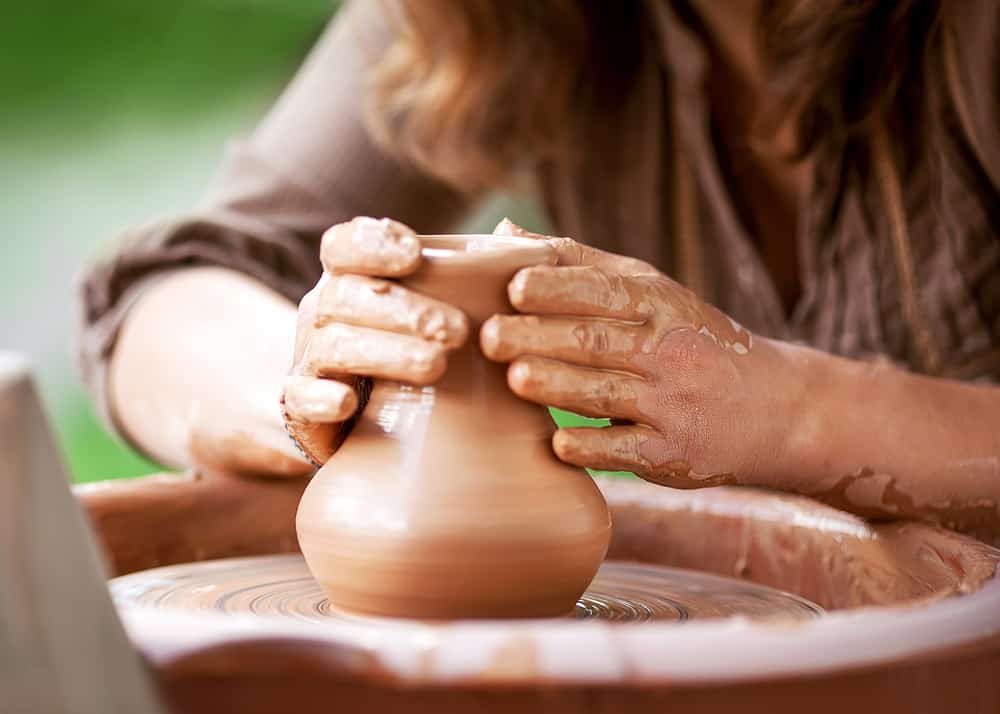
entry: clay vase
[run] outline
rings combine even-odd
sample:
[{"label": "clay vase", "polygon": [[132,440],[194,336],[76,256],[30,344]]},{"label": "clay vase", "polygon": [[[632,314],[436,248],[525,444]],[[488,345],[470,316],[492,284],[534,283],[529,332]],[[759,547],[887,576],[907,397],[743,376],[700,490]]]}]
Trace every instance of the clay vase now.
[{"label": "clay vase", "polygon": [[486,361],[478,346],[479,325],[492,314],[512,312],[506,294],[507,283],[519,269],[556,260],[547,244],[529,239],[486,236],[422,236],[424,261],[417,273],[403,281],[408,287],[458,306],[470,319],[470,338],[464,347],[451,354],[446,374],[433,386],[421,387],[377,380],[367,405],[344,444],[308,484],[297,513],[298,540],[310,570],[323,587],[335,609],[362,614],[423,619],[560,616],[569,613],[594,576],[606,552],[611,532],[610,514],[598,488],[585,472],[559,462],[550,451],[551,419],[544,409],[515,397],[506,383],[505,366]]}]

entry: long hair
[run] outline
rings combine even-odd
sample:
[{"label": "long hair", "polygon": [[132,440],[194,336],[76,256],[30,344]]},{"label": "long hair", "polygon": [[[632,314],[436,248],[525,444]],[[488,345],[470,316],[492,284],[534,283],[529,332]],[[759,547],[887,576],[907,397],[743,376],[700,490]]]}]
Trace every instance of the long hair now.
[{"label": "long hair", "polygon": [[764,129],[790,117],[795,123],[797,140],[796,156],[805,156],[825,145],[834,145],[843,150],[867,147],[879,126],[892,131],[903,157],[916,157],[925,137],[927,111],[936,97],[929,86],[937,69],[942,0],[764,0],[761,22],[761,42],[768,65],[770,98],[759,120]]},{"label": "long hair", "polygon": [[610,0],[383,0],[398,38],[375,69],[368,118],[375,137],[388,149],[454,186],[471,190],[509,184],[516,174],[571,149],[566,129],[580,112],[613,111],[617,100],[627,94],[641,53],[634,34],[641,21],[641,3]]},{"label": "long hair", "polygon": [[[454,185],[468,189],[505,185],[520,170],[568,151],[586,151],[586,146],[568,146],[566,130],[581,112],[613,111],[616,99],[629,91],[629,74],[640,60],[645,14],[639,0],[384,0],[397,27],[398,39],[375,70],[369,125],[382,144],[426,171]],[[943,0],[764,0],[760,39],[770,73],[769,97],[758,123],[765,128],[791,119],[798,132],[797,156],[808,155],[827,143],[863,145],[876,124],[920,109],[923,75],[928,63]],[[907,140],[920,144],[914,129]]]}]

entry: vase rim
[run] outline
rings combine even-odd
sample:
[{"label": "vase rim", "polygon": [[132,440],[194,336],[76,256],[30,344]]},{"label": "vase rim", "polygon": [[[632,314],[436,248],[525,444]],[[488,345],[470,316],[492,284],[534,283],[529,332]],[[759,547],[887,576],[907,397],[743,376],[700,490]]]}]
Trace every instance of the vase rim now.
[{"label": "vase rim", "polygon": [[501,254],[509,256],[515,254],[528,258],[535,257],[539,263],[555,261],[555,252],[553,247],[543,240],[513,236],[500,236],[489,234],[430,234],[417,236],[423,242],[422,254],[423,258],[435,262],[463,262],[480,259],[484,254],[496,255]]}]

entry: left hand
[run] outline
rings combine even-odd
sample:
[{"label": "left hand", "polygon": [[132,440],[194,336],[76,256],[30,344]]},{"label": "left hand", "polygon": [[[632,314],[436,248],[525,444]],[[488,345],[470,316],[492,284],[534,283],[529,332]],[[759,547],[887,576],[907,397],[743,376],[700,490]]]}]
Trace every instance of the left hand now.
[{"label": "left hand", "polygon": [[[560,253],[559,265],[523,268],[507,286],[511,303],[522,315],[495,315],[482,326],[482,351],[493,360],[510,363],[507,379],[512,390],[524,399],[569,410],[586,416],[612,418],[612,425],[605,428],[563,428],[554,433],[553,447],[559,459],[575,465],[606,470],[629,470],[652,482],[687,488],[753,480],[756,473],[781,447],[781,433],[773,428],[777,409],[789,414],[795,403],[779,404],[777,400],[794,398],[796,390],[774,389],[774,379],[781,379],[781,352],[770,341],[755,337],[727,316],[644,262],[591,248],[565,238],[548,239]],[[497,231],[525,235],[524,231],[508,224]]]}]

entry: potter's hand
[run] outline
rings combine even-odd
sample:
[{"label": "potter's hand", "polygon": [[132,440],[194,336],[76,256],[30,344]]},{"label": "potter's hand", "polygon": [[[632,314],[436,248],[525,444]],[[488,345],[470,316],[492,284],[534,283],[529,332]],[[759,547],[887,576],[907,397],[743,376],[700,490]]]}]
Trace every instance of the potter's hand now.
[{"label": "potter's hand", "polygon": [[287,428],[310,458],[317,463],[326,462],[344,434],[343,424],[363,405],[359,394],[367,389],[365,377],[378,377],[425,385],[439,379],[446,367],[446,353],[464,343],[468,332],[467,318],[459,309],[411,291],[391,279],[413,274],[421,262],[421,244],[412,229],[392,220],[361,217],[329,229],[323,237],[320,257],[325,271],[318,284],[304,297],[299,306],[294,365],[285,386],[283,403]]},{"label": "potter's hand", "polygon": [[678,487],[692,487],[741,480],[753,471],[761,454],[771,447],[770,436],[763,434],[759,396],[766,388],[767,346],[725,315],[643,262],[590,248],[568,239],[551,239],[560,256],[559,265],[530,267],[519,272],[507,286],[512,305],[524,315],[492,317],[481,329],[482,351],[493,360],[509,362],[508,383],[517,395],[540,404],[557,406],[587,416],[612,418],[612,426],[605,428],[563,428],[554,433],[553,448],[562,460],[580,466],[611,470],[630,470],[648,480]]}]

